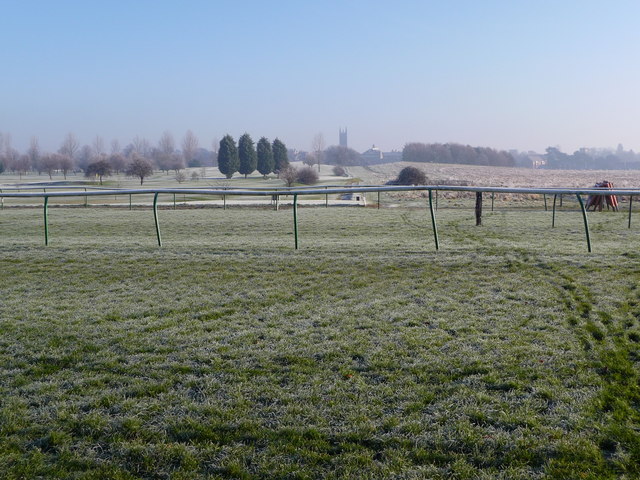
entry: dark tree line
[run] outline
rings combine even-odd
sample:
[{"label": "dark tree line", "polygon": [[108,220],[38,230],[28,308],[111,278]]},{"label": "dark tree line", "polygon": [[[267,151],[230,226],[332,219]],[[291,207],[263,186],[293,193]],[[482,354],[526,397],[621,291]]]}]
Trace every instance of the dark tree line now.
[{"label": "dark tree line", "polygon": [[500,151],[486,147],[475,147],[453,143],[442,144],[438,143],[431,144],[419,143],[409,143],[404,146],[402,154],[403,161],[412,162],[442,163],[493,166],[503,166],[508,167],[515,166],[515,159],[511,154],[505,151]]},{"label": "dark tree line", "polygon": [[341,166],[358,166],[364,164],[361,154],[353,149],[345,146],[339,146],[335,145],[327,148],[324,152],[324,160],[326,164]]},{"label": "dark tree line", "polygon": [[561,152],[560,149],[553,147],[548,147],[545,154],[543,156],[546,161],[544,168],[551,169],[568,169],[581,170],[586,169],[613,170],[640,169],[640,154],[636,154],[633,150],[625,151],[620,144],[616,150],[596,149],[589,149],[583,148],[576,151],[572,155]]}]

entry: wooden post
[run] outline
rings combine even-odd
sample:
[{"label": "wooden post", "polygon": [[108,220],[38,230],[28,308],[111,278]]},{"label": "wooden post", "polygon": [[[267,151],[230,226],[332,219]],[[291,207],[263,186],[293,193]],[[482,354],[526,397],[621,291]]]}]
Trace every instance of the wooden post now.
[{"label": "wooden post", "polygon": [[482,192],[476,192],[475,214],[476,218],[476,226],[481,226],[482,222],[481,218],[482,214]]}]

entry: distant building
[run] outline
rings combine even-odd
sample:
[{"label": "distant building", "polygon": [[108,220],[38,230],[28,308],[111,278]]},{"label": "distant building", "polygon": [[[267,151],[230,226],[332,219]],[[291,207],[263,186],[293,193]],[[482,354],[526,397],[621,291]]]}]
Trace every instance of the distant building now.
[{"label": "distant building", "polygon": [[344,147],[348,147],[347,130],[347,128],[344,129],[344,131],[341,127],[339,130],[339,146]]},{"label": "distant building", "polygon": [[383,152],[384,163],[389,163],[398,162],[402,161],[402,151],[394,150],[393,150],[389,152]]},{"label": "distant building", "polygon": [[542,168],[546,166],[547,165],[547,161],[542,155],[536,154],[532,154],[534,155],[529,154],[528,157],[531,167],[535,169]]},{"label": "distant building", "polygon": [[384,154],[374,145],[370,149],[362,153],[361,156],[364,165],[376,164],[383,163]]}]

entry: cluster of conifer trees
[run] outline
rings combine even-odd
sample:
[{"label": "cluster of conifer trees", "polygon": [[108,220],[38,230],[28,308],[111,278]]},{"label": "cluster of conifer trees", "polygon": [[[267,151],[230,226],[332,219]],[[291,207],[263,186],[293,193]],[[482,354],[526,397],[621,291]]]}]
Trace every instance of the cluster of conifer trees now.
[{"label": "cluster of conifer trees", "polygon": [[232,136],[227,134],[220,142],[218,153],[218,168],[227,178],[231,178],[235,172],[248,176],[256,170],[264,176],[273,173],[277,173],[288,167],[289,163],[286,145],[277,138],[271,144],[266,137],[260,138],[256,147],[250,135],[246,133],[240,137],[237,146]]}]

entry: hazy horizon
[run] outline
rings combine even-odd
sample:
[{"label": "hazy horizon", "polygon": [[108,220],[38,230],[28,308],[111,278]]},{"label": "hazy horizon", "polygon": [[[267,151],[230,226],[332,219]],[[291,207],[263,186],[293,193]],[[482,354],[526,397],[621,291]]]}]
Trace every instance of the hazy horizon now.
[{"label": "hazy horizon", "polygon": [[132,4],[118,1],[102,4],[74,1],[1,2],[5,24],[0,34],[3,45],[1,86],[0,132],[11,135],[13,147],[24,152],[32,136],[38,137],[42,150],[56,151],[68,132],[74,132],[81,144],[90,144],[98,134],[107,145],[116,138],[124,148],[137,135],[155,145],[164,131],[172,132],[178,146],[186,131],[191,129],[205,149],[228,132],[237,139],[244,131],[257,138],[281,138],[289,147],[308,151],[315,135],[322,132],[327,146],[338,143],[338,128],[349,128],[349,146],[362,152],[374,144],[385,151],[402,148],[407,142],[451,142],[505,149],[544,151],[547,146],[558,146],[568,154],[581,147],[640,149],[639,125],[640,105],[636,82],[639,70],[635,55],[640,35],[637,28],[640,6],[637,2],[566,1],[516,2],[466,0],[450,2],[401,1],[393,4],[380,1],[268,2],[195,1],[186,3],[139,1]]}]

